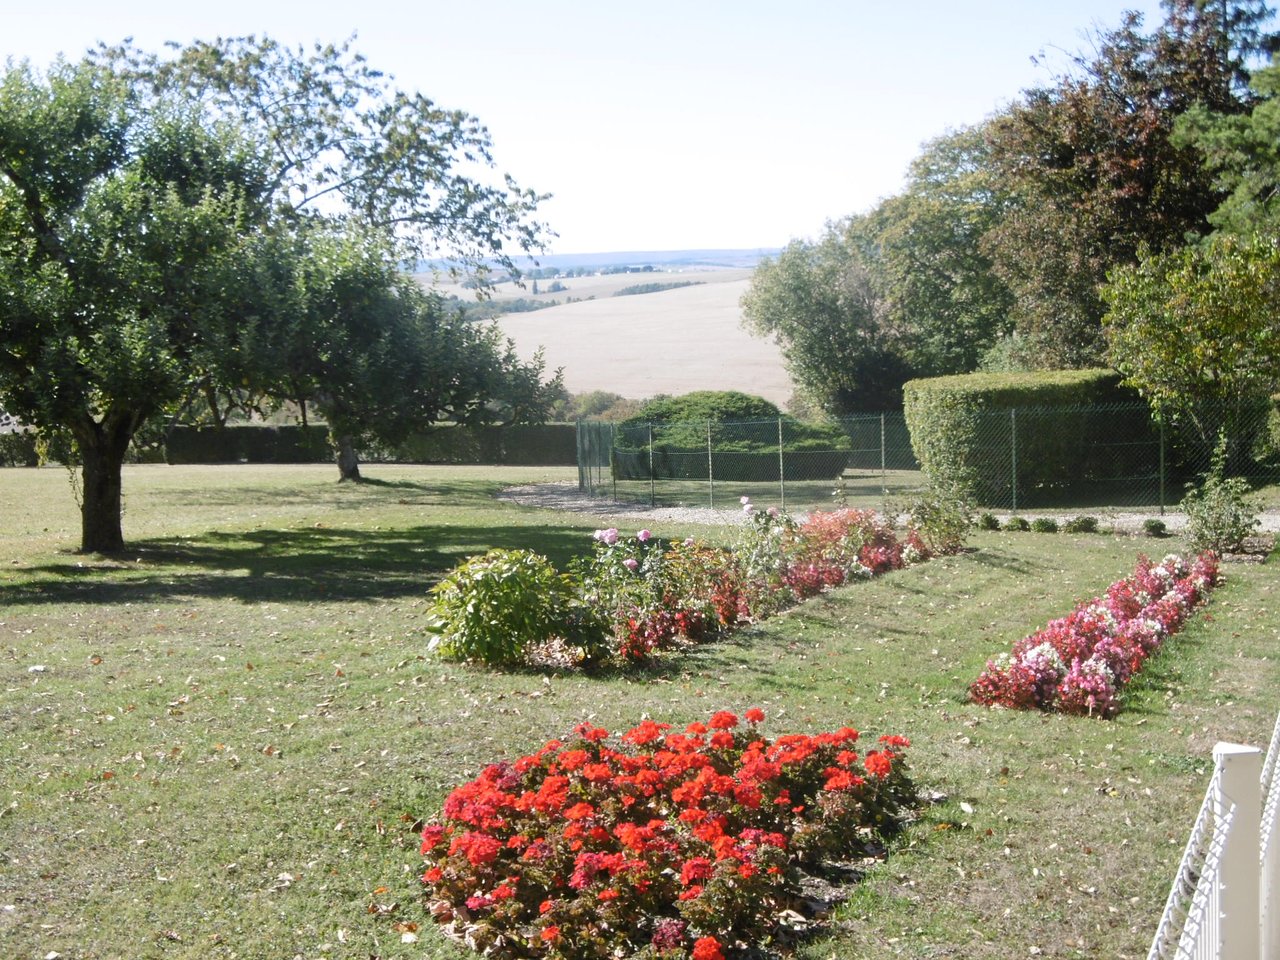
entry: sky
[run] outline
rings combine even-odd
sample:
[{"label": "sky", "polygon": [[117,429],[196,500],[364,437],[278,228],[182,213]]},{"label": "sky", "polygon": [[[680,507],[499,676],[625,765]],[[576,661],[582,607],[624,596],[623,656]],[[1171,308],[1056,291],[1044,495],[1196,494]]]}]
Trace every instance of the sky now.
[{"label": "sky", "polygon": [[556,233],[549,253],[772,248],[820,234],[825,222],[865,210],[901,189],[909,163],[927,140],[981,120],[1016,99],[1022,89],[1049,82],[1070,53],[1089,48],[1091,32],[1119,25],[1124,10],[1137,10],[1151,27],[1162,19],[1158,0],[970,0],[922,0],[900,4],[874,0],[687,0],[624,4],[598,0],[519,0],[320,3],[291,0],[221,0],[215,3],[62,0],[50,5],[0,0],[0,60],[24,58],[43,68],[61,54],[73,59],[100,41],[132,40],[155,51],[165,42],[258,34],[292,45],[356,38],[353,46],[404,88],[477,116],[490,130],[497,167],[527,187],[553,195],[538,211]]}]

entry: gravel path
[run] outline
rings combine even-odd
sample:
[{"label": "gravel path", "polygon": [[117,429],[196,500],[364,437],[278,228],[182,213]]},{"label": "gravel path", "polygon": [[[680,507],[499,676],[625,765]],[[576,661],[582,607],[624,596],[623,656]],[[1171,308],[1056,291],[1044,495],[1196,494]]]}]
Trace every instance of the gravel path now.
[{"label": "gravel path", "polygon": [[[498,498],[524,505],[584,514],[604,519],[643,520],[712,525],[717,524],[742,524],[744,515],[736,508],[715,509],[707,507],[663,507],[651,508],[646,505],[589,497],[579,491],[576,483],[571,481],[512,487],[502,491]],[[1102,525],[1118,532],[1134,533],[1141,530],[1143,522],[1154,514],[1101,509],[1093,513]],[[1280,532],[1280,511],[1271,510],[1261,514],[1261,532]],[[1162,518],[1170,532],[1178,532],[1186,528],[1186,515],[1179,513],[1166,513]],[[1060,521],[1082,515],[1078,513],[1033,512],[1027,516],[1052,516]],[[997,514],[1002,522],[1008,518],[1008,514]]]}]

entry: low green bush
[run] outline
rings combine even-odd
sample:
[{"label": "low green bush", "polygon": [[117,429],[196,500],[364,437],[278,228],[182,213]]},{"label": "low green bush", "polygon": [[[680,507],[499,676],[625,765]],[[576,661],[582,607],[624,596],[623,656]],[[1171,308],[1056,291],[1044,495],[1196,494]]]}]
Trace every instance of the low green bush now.
[{"label": "low green bush", "polygon": [[1242,477],[1226,477],[1227,443],[1225,435],[1220,435],[1213,457],[1212,467],[1199,487],[1191,486],[1179,507],[1188,517],[1187,539],[1195,550],[1212,550],[1220,553],[1238,550],[1242,547],[1244,539],[1260,526],[1258,506],[1248,497],[1251,488]]},{"label": "low green bush", "polygon": [[1063,532],[1076,534],[1089,533],[1096,533],[1099,529],[1099,524],[1097,518],[1090,516],[1080,516],[1068,520],[1062,525]]},{"label": "low green bush", "polygon": [[1017,516],[1013,516],[1006,521],[1004,529],[1008,531],[1025,532],[1031,530],[1031,525],[1025,518]]},{"label": "low green bush", "polygon": [[1031,521],[1030,527],[1033,532],[1044,533],[1057,533],[1059,530],[1059,525],[1057,521],[1050,517],[1038,517]]},{"label": "low green bush", "polygon": [[998,531],[1002,528],[999,518],[992,513],[988,512],[984,512],[977,517],[976,525],[980,530],[987,531]]},{"label": "low green bush", "polygon": [[435,635],[429,647],[450,659],[472,659],[491,664],[512,664],[524,661],[531,649],[558,636],[576,647],[603,631],[575,601],[575,593],[570,578],[557,572],[548,559],[532,551],[495,549],[464,562],[434,587],[427,629]]},{"label": "low green bush", "polygon": [[1166,522],[1157,518],[1147,518],[1143,523],[1143,531],[1149,536],[1158,538],[1167,536],[1168,532]]}]

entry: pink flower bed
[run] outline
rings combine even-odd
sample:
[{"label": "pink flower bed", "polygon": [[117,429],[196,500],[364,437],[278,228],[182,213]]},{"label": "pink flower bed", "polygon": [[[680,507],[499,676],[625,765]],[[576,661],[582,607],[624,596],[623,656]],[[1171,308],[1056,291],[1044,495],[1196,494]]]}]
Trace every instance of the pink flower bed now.
[{"label": "pink flower bed", "polygon": [[1177,632],[1218,581],[1218,558],[1208,551],[1192,559],[1170,554],[1157,564],[1140,555],[1134,574],[1110,585],[1105,595],[1078,606],[1075,611],[1017,642],[1009,653],[992,660],[969,688],[970,699],[984,705],[1025,709],[1034,708],[1109,718],[1119,710],[1118,693],[1168,637]]}]

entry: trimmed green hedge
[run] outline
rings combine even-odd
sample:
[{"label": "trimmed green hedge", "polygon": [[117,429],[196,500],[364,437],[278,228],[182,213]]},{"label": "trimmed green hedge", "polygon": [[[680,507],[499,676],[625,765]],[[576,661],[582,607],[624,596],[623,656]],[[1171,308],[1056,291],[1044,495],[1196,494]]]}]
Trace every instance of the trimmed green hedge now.
[{"label": "trimmed green hedge", "polygon": [[165,444],[166,460],[169,464],[260,463],[311,463],[326,462],[332,458],[327,429],[324,425],[277,425],[247,424],[221,427],[175,427],[169,434]]},{"label": "trimmed green hedge", "polygon": [[0,434],[0,467],[34,466],[38,465],[39,460],[36,448],[36,433],[24,431]]},{"label": "trimmed green hedge", "polygon": [[1029,373],[980,373],[909,381],[904,387],[904,412],[916,458],[927,476],[958,482],[981,504],[1008,503],[1016,476],[1019,500],[1032,490],[1041,492],[1070,482],[1132,476],[1135,470],[1150,470],[1146,461],[1132,462],[1125,449],[1140,451],[1153,434],[1148,408],[1135,393],[1120,387],[1120,375],[1110,369]]},{"label": "trimmed green hedge", "polygon": [[534,466],[575,465],[577,461],[577,433],[575,424],[529,424],[525,425],[468,427],[452,425],[440,427],[428,433],[416,435],[388,451],[381,452],[378,458],[395,462],[422,463],[491,464]]},{"label": "trimmed green hedge", "polygon": [[[576,427],[572,424],[468,427],[449,425],[412,437],[395,447],[362,449],[361,457],[375,462],[532,465],[574,465],[576,461]],[[219,428],[176,427],[166,443],[166,459],[169,464],[218,463],[318,463],[331,461],[333,454],[326,426],[240,424]]]}]

